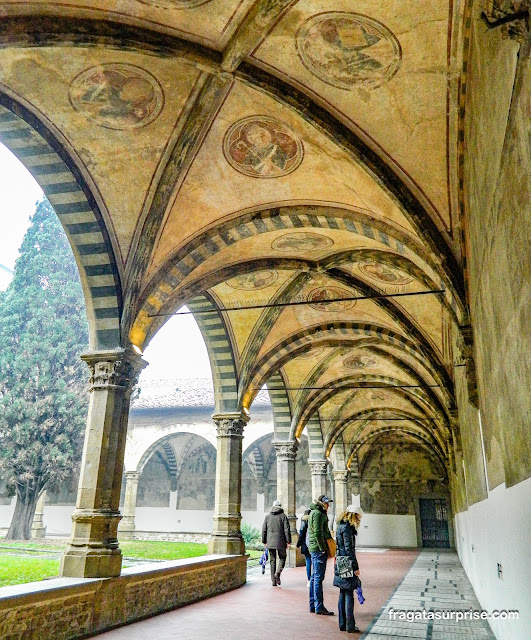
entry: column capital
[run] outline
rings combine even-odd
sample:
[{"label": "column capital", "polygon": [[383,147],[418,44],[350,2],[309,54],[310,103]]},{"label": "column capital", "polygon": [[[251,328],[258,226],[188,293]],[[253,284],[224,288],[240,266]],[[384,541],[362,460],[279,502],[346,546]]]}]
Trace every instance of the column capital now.
[{"label": "column capital", "polygon": [[213,414],[212,418],[216,424],[218,438],[223,437],[238,437],[243,438],[243,430],[249,420],[249,415],[243,412]]},{"label": "column capital", "polygon": [[349,471],[345,469],[334,469],[332,473],[333,473],[333,477],[335,482],[339,482],[346,483],[348,479],[348,477]]},{"label": "column capital", "polygon": [[276,451],[277,460],[295,461],[297,456],[297,450],[299,445],[298,441],[294,440],[295,441],[272,441],[272,445],[273,445]]},{"label": "column capital", "polygon": [[90,370],[89,390],[92,391],[96,389],[124,389],[129,390],[136,384],[138,376],[141,371],[148,363],[130,349],[118,349],[114,350],[106,350],[86,352],[79,357],[87,364]]},{"label": "column capital", "polygon": [[141,472],[139,471],[125,471],[125,475],[126,481],[138,482],[139,478],[140,478]]},{"label": "column capital", "polygon": [[308,464],[309,464],[312,475],[326,475],[327,472],[328,462],[326,459],[321,459],[319,460],[308,460]]}]

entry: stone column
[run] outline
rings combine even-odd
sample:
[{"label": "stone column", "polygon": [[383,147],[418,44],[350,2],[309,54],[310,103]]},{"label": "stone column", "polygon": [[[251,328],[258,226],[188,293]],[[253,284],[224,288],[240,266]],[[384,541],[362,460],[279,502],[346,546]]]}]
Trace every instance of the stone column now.
[{"label": "stone column", "polygon": [[291,567],[297,566],[303,558],[298,558],[301,554],[297,552],[296,542],[298,537],[297,527],[296,506],[296,489],[295,466],[298,445],[298,441],[273,441],[272,443],[276,451],[277,465],[277,498],[282,504],[285,513],[289,520],[292,537],[292,543],[288,548],[287,561],[286,566]]},{"label": "stone column", "polygon": [[308,462],[311,470],[312,492],[312,501],[315,501],[321,495],[326,494],[326,481],[328,461],[326,459],[314,460],[309,459]]},{"label": "stone column", "polygon": [[46,531],[46,527],[43,523],[43,515],[44,507],[46,496],[46,490],[41,492],[41,493],[38,499],[34,516],[31,530],[32,534],[32,538],[41,539],[45,537]]},{"label": "stone column", "polygon": [[213,532],[208,544],[209,553],[216,554],[239,555],[245,553],[245,544],[240,530],[241,518],[241,491],[243,430],[249,419],[245,414],[238,412],[225,414],[216,414],[212,416],[217,428],[217,445],[215,501]]},{"label": "stone column", "polygon": [[349,503],[348,500],[348,470],[333,470],[335,502],[335,515],[336,519],[344,512]]},{"label": "stone column", "polygon": [[135,515],[137,496],[138,484],[140,476],[140,472],[134,471],[129,471],[125,473],[126,480],[123,519],[119,527],[119,535],[120,539],[129,540],[133,539],[135,528]]},{"label": "stone column", "polygon": [[71,538],[61,561],[60,575],[75,577],[111,577],[120,575],[122,557],[117,538],[118,525],[121,518],[119,510],[120,493],[131,391],[141,370],[147,363],[131,351],[120,350],[90,352],[81,356],[90,368],[90,398],[76,509],[72,515],[73,525]]}]

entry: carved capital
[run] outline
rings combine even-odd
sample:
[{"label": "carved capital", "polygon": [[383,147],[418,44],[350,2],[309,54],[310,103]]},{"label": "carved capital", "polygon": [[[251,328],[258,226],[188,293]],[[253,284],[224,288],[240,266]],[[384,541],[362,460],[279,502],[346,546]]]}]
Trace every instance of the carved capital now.
[{"label": "carved capital", "polygon": [[142,358],[131,351],[121,350],[114,350],[112,351],[105,351],[89,352],[81,355],[81,359],[87,364],[90,370],[90,392],[99,389],[107,390],[110,389],[119,389],[132,390],[137,381],[139,373],[147,364]]},{"label": "carved capital", "polygon": [[348,470],[333,470],[333,474],[334,482],[345,483],[346,485],[348,478],[348,474],[349,474]]},{"label": "carved capital", "polygon": [[126,482],[129,483],[138,483],[141,473],[137,471],[126,471],[125,474]]},{"label": "carved capital", "polygon": [[272,443],[275,448],[276,452],[277,460],[295,461],[297,456],[298,442],[296,441],[273,441]]},{"label": "carved capital", "polygon": [[236,437],[243,438],[243,431],[249,419],[248,416],[242,413],[233,413],[229,414],[214,414],[212,417],[216,425],[218,438],[223,437]]},{"label": "carved capital", "polygon": [[312,475],[326,475],[327,471],[328,461],[326,460],[308,460],[308,464],[309,464]]}]

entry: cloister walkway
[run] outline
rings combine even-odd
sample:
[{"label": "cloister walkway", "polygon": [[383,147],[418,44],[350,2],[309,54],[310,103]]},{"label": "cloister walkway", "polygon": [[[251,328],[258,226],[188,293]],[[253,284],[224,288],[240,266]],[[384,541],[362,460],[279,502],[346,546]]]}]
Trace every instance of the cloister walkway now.
[{"label": "cloister walkway", "polygon": [[[282,587],[272,588],[267,574],[253,573],[242,588],[156,617],[98,635],[99,640],[204,640],[215,638],[219,640],[290,640],[294,638],[339,640],[348,636],[338,629],[337,610],[337,589],[332,586],[333,565],[330,560],[325,581],[325,606],[337,612],[334,617],[317,616],[309,613],[305,568],[285,570],[282,576]],[[361,606],[356,603],[355,610],[356,621],[363,633],[360,638],[371,640],[393,640],[419,638],[430,640],[494,640],[491,630],[483,621],[416,621],[410,622],[390,621],[388,612],[391,607],[396,610],[429,609],[481,610],[477,600],[455,552],[435,550],[431,551],[389,550],[360,550],[358,557],[366,602]]]}]

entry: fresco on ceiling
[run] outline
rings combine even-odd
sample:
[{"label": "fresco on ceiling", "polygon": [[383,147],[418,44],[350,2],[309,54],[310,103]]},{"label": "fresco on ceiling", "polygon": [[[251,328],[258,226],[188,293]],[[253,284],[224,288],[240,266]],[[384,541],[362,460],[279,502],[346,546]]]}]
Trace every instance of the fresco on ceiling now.
[{"label": "fresco on ceiling", "polygon": [[186,9],[196,7],[201,5],[206,4],[212,0],[139,0],[141,3],[158,8],[171,9]]},{"label": "fresco on ceiling", "polygon": [[303,359],[307,359],[317,357],[321,355],[324,351],[324,347],[320,347],[298,355],[297,357]]},{"label": "fresco on ceiling", "polygon": [[72,82],[69,91],[70,102],[74,109],[81,113],[90,121],[107,128],[119,130],[133,129],[145,126],[153,121],[159,115],[164,103],[163,91],[158,82],[150,73],[136,66],[125,64],[105,64],[82,71]]},{"label": "fresco on ceiling", "polygon": [[278,275],[277,271],[273,269],[267,269],[251,273],[239,275],[227,280],[227,283],[231,288],[248,291],[253,291],[265,288],[277,281]]},{"label": "fresco on ceiling", "polygon": [[363,274],[372,279],[380,282],[386,284],[401,286],[408,284],[414,279],[399,269],[393,268],[379,262],[371,261],[367,261],[359,264],[359,267]]},{"label": "fresco on ceiling", "polygon": [[270,246],[275,250],[286,253],[296,251],[301,253],[314,251],[326,248],[334,244],[332,239],[321,234],[310,232],[295,232],[282,235],[274,240]]},{"label": "fresco on ceiling", "polygon": [[330,397],[328,401],[331,405],[337,406],[341,406],[348,400],[349,403],[354,400],[357,393],[357,390],[349,390],[348,395],[344,392],[340,392]]},{"label": "fresco on ceiling", "polygon": [[274,178],[284,176],[294,171],[301,164],[303,157],[303,146],[301,141],[282,123],[272,118],[260,115],[248,117],[238,121],[229,128],[225,136],[223,144],[224,155],[231,166],[239,172],[247,176],[259,178]]},{"label": "fresco on ceiling", "polygon": [[335,87],[343,89],[352,89],[358,87],[369,89],[377,88],[392,77],[398,69],[401,58],[400,44],[392,32],[380,23],[366,16],[350,12],[329,12],[316,15],[307,20],[298,31],[296,38],[297,49],[302,62],[311,73],[323,81]]},{"label": "fresco on ceiling", "polygon": [[377,361],[378,360],[364,356],[356,355],[345,359],[343,362],[343,367],[347,369],[363,369],[373,367],[377,365]]},{"label": "fresco on ceiling", "polygon": [[388,400],[389,398],[388,394],[380,391],[372,391],[368,393],[368,398],[373,401],[380,402],[384,402]]},{"label": "fresco on ceiling", "polygon": [[345,298],[352,297],[352,293],[348,290],[329,286],[327,287],[320,287],[311,291],[308,295],[307,299],[310,304],[309,306],[319,311],[332,312],[339,312],[348,310],[354,307],[357,301],[353,300],[339,300],[327,303],[326,300],[334,300],[338,298]]}]

